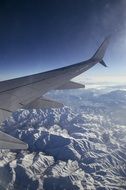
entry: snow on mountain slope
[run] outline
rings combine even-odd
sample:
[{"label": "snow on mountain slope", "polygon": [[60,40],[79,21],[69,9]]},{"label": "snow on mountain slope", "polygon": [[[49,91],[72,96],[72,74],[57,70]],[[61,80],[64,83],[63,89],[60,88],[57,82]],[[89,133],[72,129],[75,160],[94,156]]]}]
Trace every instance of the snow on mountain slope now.
[{"label": "snow on mountain slope", "polygon": [[[20,110],[14,113],[12,118],[6,121],[5,122],[1,129],[5,132],[23,140],[29,144],[29,149],[26,151],[15,151],[3,150],[0,154],[0,189],[5,190],[43,190],[57,190],[61,189],[72,190],[103,190],[108,190],[113,189],[117,190],[126,189],[126,122],[125,118],[126,104],[126,91],[116,90],[109,92],[98,91],[93,89],[87,89],[87,90],[75,92],[76,91],[63,92],[63,91],[51,94],[52,97],[64,101],[69,106],[65,106],[61,109]],[[117,113],[121,114],[121,118],[119,117]],[[117,114],[115,118],[113,116]]]}]

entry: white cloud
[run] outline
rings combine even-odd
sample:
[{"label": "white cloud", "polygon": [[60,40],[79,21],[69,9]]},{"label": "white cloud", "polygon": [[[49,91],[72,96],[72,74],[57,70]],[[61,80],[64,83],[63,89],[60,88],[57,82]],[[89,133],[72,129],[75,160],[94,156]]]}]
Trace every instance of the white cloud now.
[{"label": "white cloud", "polygon": [[94,76],[90,76],[86,74],[85,75],[83,74],[81,75],[77,76],[79,77],[74,78],[74,82],[75,81],[83,83],[103,84],[126,84],[126,75],[120,75],[116,76],[104,75],[95,76],[94,74]]}]

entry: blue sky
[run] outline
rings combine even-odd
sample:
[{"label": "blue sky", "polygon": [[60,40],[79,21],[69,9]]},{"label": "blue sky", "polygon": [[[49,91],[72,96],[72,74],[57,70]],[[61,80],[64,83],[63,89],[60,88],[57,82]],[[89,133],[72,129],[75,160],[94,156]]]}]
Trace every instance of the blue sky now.
[{"label": "blue sky", "polygon": [[0,2],[0,69],[0,79],[4,80],[8,78],[18,77],[30,74],[53,69],[75,63],[90,58],[96,50],[105,37],[111,34],[111,40],[104,59],[109,68],[104,68],[99,64],[83,75],[82,74],[82,79],[88,80],[90,81],[96,79],[96,81],[111,79],[116,81],[121,80],[126,82],[125,76],[126,70],[126,16],[126,1],[124,0],[80,0],[60,0],[62,1],[54,0],[35,0],[18,0],[20,1],[12,0],[13,1],[6,0]]}]

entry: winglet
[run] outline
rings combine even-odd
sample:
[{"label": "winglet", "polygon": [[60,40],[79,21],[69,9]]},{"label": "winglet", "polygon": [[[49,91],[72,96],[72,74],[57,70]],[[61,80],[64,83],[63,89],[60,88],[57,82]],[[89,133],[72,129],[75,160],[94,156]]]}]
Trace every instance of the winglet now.
[{"label": "winglet", "polygon": [[103,65],[103,66],[107,67],[107,66],[103,60],[104,55],[108,46],[110,40],[110,36],[106,37],[105,39],[97,50],[96,52],[91,59],[95,60]]}]

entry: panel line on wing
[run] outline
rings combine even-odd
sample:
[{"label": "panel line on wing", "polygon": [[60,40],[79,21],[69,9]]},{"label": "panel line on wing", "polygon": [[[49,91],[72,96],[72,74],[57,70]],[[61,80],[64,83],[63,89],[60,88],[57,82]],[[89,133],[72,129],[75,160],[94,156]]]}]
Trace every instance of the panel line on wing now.
[{"label": "panel line on wing", "polygon": [[0,108],[0,110],[6,111],[12,113],[13,111],[3,108]]},{"label": "panel line on wing", "polygon": [[43,79],[33,82],[22,85],[9,89],[2,91],[0,91],[0,93],[8,92],[9,91],[17,89],[23,87],[28,86],[32,84],[34,84],[40,82],[44,80],[45,80],[47,79]]}]

